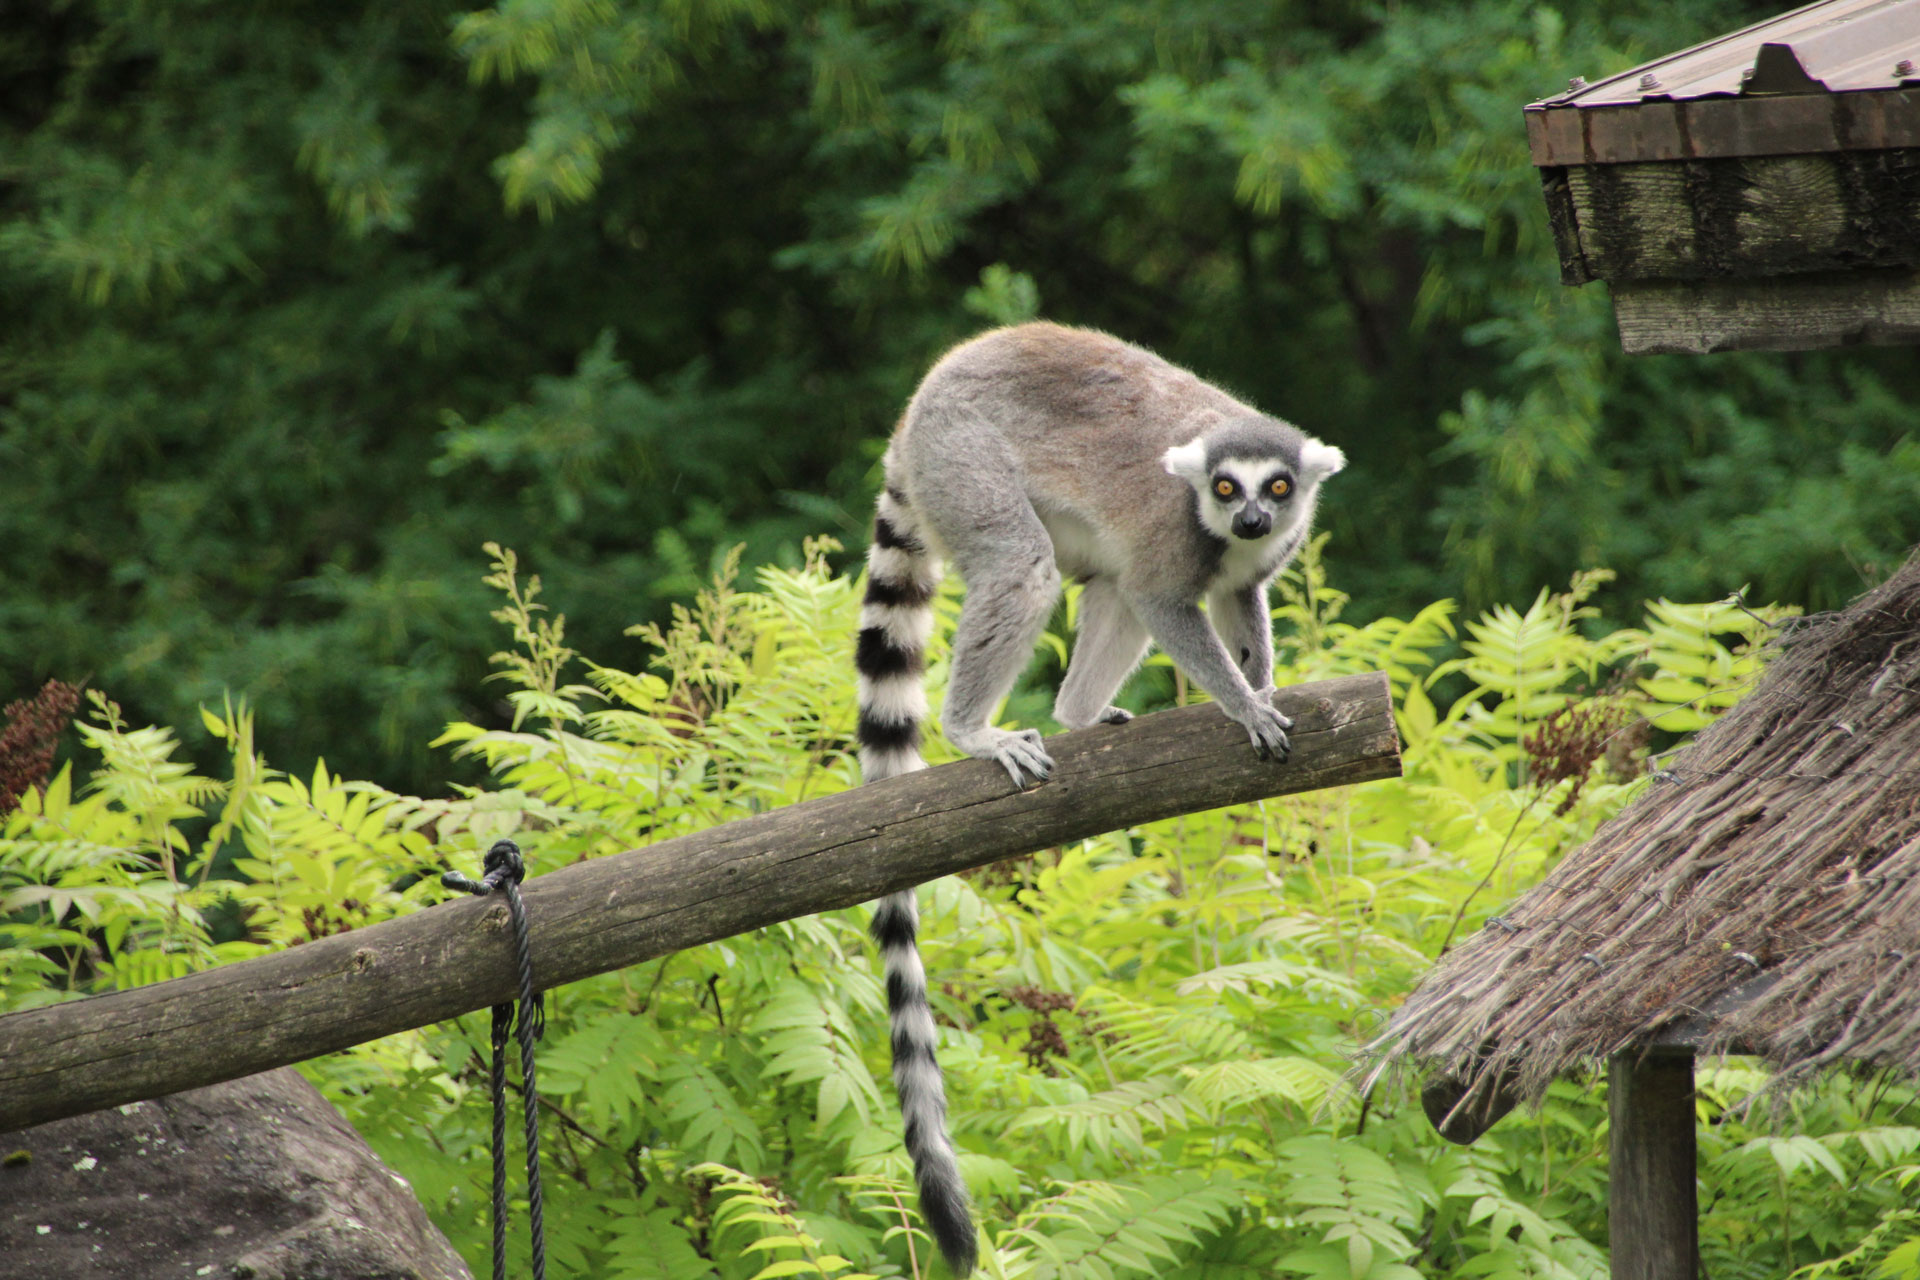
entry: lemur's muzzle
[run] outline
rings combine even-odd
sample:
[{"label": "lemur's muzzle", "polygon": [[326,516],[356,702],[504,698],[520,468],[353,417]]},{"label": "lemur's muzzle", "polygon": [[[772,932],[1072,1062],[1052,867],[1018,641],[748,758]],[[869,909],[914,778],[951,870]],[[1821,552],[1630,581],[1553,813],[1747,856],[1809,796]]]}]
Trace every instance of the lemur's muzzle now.
[{"label": "lemur's muzzle", "polygon": [[1241,509],[1234,517],[1231,525],[1232,531],[1239,538],[1250,540],[1259,538],[1266,535],[1272,527],[1272,520],[1268,513],[1259,507],[1249,504]]}]

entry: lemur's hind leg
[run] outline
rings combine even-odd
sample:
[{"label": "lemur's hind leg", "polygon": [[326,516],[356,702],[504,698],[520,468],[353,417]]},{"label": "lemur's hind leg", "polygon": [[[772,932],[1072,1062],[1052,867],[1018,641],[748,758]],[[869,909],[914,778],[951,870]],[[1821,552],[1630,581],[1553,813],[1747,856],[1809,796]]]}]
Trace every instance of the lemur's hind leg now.
[{"label": "lemur's hind leg", "polygon": [[1126,723],[1132,714],[1110,704],[1111,700],[1145,654],[1149,641],[1148,631],[1128,607],[1110,578],[1097,576],[1088,581],[1080,596],[1077,629],[1069,665],[1054,706],[1054,718],[1069,728],[1081,728],[1097,723]]},{"label": "lemur's hind leg", "polygon": [[915,423],[916,445],[932,438],[945,456],[938,483],[914,487],[912,498],[967,588],[955,637],[942,721],[947,738],[962,752],[1002,764],[1018,787],[1048,776],[1053,765],[1036,730],[1008,731],[992,727],[991,716],[1030,659],[1061,588],[1052,541],[1025,494],[1013,456],[996,432],[983,424],[957,419],[938,424]]},{"label": "lemur's hind leg", "polygon": [[957,748],[979,758],[995,760],[1007,769],[1016,786],[1047,777],[1053,768],[1037,730],[1008,731],[992,727],[990,718],[1030,659],[1061,586],[1050,543],[1036,517],[1032,521],[1037,540],[1021,539],[1017,547],[1010,544],[1004,526],[994,560],[970,566],[957,550],[954,559],[968,586],[955,638],[943,718],[944,733]]}]

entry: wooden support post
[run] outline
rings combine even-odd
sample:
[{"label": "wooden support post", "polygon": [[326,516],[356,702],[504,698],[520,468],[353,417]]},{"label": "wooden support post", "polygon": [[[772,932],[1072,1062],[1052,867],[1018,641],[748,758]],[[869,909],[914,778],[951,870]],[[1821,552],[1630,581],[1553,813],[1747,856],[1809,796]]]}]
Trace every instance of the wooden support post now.
[{"label": "wooden support post", "polygon": [[[972,759],[873,784],[531,878],[524,884],[536,980],[545,989],[783,920],[859,903],[933,878],[1137,824],[1259,799],[1399,775],[1399,747],[1386,675],[1374,672],[1278,691],[1274,704],[1294,718],[1292,756],[1284,762],[1259,759],[1243,730],[1211,705],[1184,708],[1050,738],[1056,773],[1043,785],[1017,792],[998,765]],[[454,902],[259,958],[146,987],[0,1016],[0,1131],[234,1079],[512,999],[517,985],[501,900],[464,898]]]},{"label": "wooden support post", "polygon": [[1609,1073],[1610,1155],[1609,1232],[1612,1280],[1694,1280],[1698,1274],[1696,1152],[1693,1053],[1660,1049],[1653,1052],[1628,1051],[1612,1056]]}]

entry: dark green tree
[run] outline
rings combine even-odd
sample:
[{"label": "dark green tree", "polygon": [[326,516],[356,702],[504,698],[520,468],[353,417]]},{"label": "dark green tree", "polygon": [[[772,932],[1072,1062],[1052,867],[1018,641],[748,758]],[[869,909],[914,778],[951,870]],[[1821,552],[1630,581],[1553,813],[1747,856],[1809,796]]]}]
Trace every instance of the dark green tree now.
[{"label": "dark green tree", "polygon": [[1909,426],[1920,379],[1911,351],[1626,360],[1602,291],[1560,288],[1518,109],[1577,73],[1593,76],[1763,16],[1730,0],[1618,0],[1560,11],[1511,1],[1372,8],[1265,0],[906,0],[891,4],[757,0],[531,0],[468,12],[459,5],[68,0],[9,16],[0,45],[0,694],[87,675],[143,717],[191,724],[194,703],[248,693],[282,762],[314,755],[415,788],[436,785],[419,745],[447,718],[494,715],[472,702],[494,641],[479,580],[483,539],[517,546],[590,651],[619,658],[619,631],[688,592],[724,546],[744,541],[753,560],[791,558],[805,532],[862,541],[877,449],[917,376],[944,345],[985,324],[1041,313],[1145,342],[1346,448],[1354,463],[1325,504],[1334,573],[1364,611],[1411,608],[1439,595],[1518,599],[1586,564],[1620,571],[1608,610],[1626,619],[1644,594],[1707,598],[1750,580],[1758,596],[1832,605],[1920,538],[1920,451]]}]

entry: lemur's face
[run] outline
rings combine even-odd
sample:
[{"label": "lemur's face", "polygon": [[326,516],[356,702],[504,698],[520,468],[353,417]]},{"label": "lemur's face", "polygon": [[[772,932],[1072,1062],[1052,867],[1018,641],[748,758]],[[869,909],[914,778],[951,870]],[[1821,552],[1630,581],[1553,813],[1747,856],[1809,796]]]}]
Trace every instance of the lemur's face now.
[{"label": "lemur's face", "polygon": [[1294,503],[1297,482],[1291,465],[1281,459],[1254,459],[1235,457],[1221,459],[1211,470],[1208,492],[1201,502],[1201,519],[1215,534],[1252,541],[1268,536],[1276,528],[1288,528],[1295,522]]},{"label": "lemur's face", "polygon": [[1229,424],[1167,451],[1162,462],[1168,473],[1186,481],[1198,494],[1197,513],[1205,529],[1220,538],[1253,541],[1290,532],[1311,513],[1313,495],[1320,481],[1344,467],[1342,451],[1314,439],[1275,419]]}]

